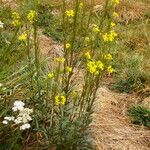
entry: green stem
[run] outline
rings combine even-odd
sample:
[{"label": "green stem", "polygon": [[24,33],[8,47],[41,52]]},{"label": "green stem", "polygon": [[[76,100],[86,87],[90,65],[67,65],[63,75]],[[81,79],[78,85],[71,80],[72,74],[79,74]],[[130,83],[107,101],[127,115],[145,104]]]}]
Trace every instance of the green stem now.
[{"label": "green stem", "polygon": [[39,70],[40,72],[39,68],[40,70],[39,65],[39,49],[37,35],[37,27],[34,23],[33,28],[34,26],[34,43],[35,57],[35,64],[37,76],[36,74],[37,79],[36,77],[38,91],[39,97],[40,99],[40,90],[39,77],[40,73]]}]

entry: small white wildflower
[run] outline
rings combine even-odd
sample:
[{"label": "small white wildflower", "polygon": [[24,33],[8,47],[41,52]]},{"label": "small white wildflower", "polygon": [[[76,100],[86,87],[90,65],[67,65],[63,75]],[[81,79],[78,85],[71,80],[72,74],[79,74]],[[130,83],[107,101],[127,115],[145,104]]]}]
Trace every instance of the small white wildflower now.
[{"label": "small white wildflower", "polygon": [[8,121],[4,120],[3,121],[2,123],[4,124],[8,124]]},{"label": "small white wildflower", "polygon": [[23,118],[19,117],[15,119],[14,122],[15,124],[19,124],[22,123],[22,119]]},{"label": "small white wildflower", "polygon": [[4,24],[4,23],[0,21],[0,28],[3,28]]},{"label": "small white wildflower", "polygon": [[28,128],[30,128],[30,124],[29,123],[25,123],[27,124],[22,124],[24,125],[20,126],[20,130],[30,129]]},{"label": "small white wildflower", "polygon": [[4,119],[8,121],[13,121],[15,119],[12,115],[12,117],[7,117],[7,115]]},{"label": "small white wildflower", "polygon": [[21,110],[18,116],[19,117],[21,117],[23,123],[26,123],[32,120],[31,115],[30,117],[30,113],[34,112],[33,111],[32,109],[26,108],[22,110]]},{"label": "small white wildflower", "polygon": [[14,103],[14,107],[12,109],[14,112],[18,110],[23,110],[24,108],[25,103],[24,103],[21,101],[15,101]]}]

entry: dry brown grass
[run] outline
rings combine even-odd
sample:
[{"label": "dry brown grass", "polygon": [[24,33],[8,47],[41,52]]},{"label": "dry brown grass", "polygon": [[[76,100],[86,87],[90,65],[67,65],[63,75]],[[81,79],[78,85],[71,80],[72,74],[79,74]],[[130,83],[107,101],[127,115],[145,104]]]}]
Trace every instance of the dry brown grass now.
[{"label": "dry brown grass", "polygon": [[93,137],[95,142],[96,148],[96,150],[149,150],[150,148],[150,131],[143,127],[138,127],[134,125],[133,125],[129,122],[129,118],[127,116],[127,111],[128,107],[137,101],[139,99],[136,97],[132,97],[131,95],[114,93],[105,87],[101,87],[98,91],[97,100],[95,106],[95,112],[93,116],[94,119],[92,124],[91,127],[93,131]]},{"label": "dry brown grass", "polygon": [[120,4],[117,8],[117,10],[119,14],[120,18],[119,16],[119,21],[121,22],[125,22],[127,24],[132,21],[135,20],[142,20],[144,16],[145,13],[150,10],[150,5],[147,4],[143,2],[139,2],[135,0],[122,0]]}]

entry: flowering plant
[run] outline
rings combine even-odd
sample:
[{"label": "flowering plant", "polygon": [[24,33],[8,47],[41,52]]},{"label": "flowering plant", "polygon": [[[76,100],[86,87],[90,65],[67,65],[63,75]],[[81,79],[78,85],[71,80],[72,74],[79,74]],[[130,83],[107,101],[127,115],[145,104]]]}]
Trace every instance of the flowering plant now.
[{"label": "flowering plant", "polygon": [[[115,7],[118,1],[110,0],[105,2],[105,9],[98,19],[93,10],[93,2],[91,5],[91,10],[88,12],[85,1],[79,0],[74,0],[74,4],[72,9],[68,8],[68,2],[63,0],[62,9],[62,18],[63,38],[62,42],[63,48],[63,54],[53,59],[52,63],[47,62],[40,53],[37,22],[39,13],[34,10],[28,10],[24,19],[21,19],[20,13],[14,12],[12,14],[12,24],[14,29],[16,29],[14,36],[19,48],[24,48],[24,58],[21,62],[26,65],[15,73],[6,78],[11,80],[4,80],[5,85],[8,87],[9,83],[12,87],[12,92],[10,92],[10,100],[17,99],[18,95],[22,97],[33,110],[25,107],[25,103],[21,101],[15,101],[12,110],[12,116],[4,116],[8,110],[10,114],[10,108],[3,114],[4,119],[2,122],[6,127],[8,126],[12,129],[17,130],[19,126],[20,131],[18,131],[22,139],[30,139],[24,145],[28,144],[31,142],[35,143],[43,148],[48,148],[54,145],[59,150],[91,149],[91,140],[89,140],[89,125],[92,121],[91,116],[94,110],[94,102],[96,98],[96,93],[100,85],[101,78],[106,74],[112,74],[115,70],[112,65],[113,55],[110,51],[111,46],[117,37],[115,30],[116,23],[114,23],[114,19],[117,15],[114,10]],[[6,48],[7,51],[12,48],[13,44]],[[34,131],[28,130],[31,126]],[[16,76],[21,75],[20,80]],[[26,130],[27,132],[22,132],[22,130]],[[81,74],[81,78],[77,77]],[[7,94],[5,90],[3,94]],[[34,109],[34,115],[31,116],[33,112]],[[2,99],[7,99],[7,96]]]}]

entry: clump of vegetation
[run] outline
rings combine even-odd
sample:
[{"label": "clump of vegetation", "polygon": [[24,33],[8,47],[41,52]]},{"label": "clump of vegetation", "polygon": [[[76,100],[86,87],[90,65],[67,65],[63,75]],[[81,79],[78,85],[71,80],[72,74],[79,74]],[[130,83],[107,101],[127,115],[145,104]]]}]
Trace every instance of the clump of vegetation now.
[{"label": "clump of vegetation", "polygon": [[[112,65],[113,56],[110,51],[111,47],[115,45],[115,41],[118,35],[115,30],[116,24],[114,19],[118,16],[114,9],[119,2],[119,0],[114,0],[106,1],[104,11],[98,15],[93,10],[93,2],[91,3],[90,12],[87,8],[85,2],[81,0],[74,0],[72,7],[69,7],[68,3],[64,0],[61,6],[62,15],[61,22],[62,35],[63,55],[54,58],[51,64],[42,55],[39,48],[38,27],[41,26],[52,28],[48,23],[51,18],[50,14],[46,14],[44,8],[42,7],[40,12],[44,12],[48,17],[45,18],[36,11],[40,2],[40,1],[34,0],[33,2],[21,1],[21,7],[11,12],[10,25],[11,29],[5,27],[5,21],[1,23],[1,37],[3,38],[5,34],[9,36],[7,37],[2,45],[2,52],[0,56],[0,68],[1,72],[0,77],[0,109],[1,113],[0,136],[1,149],[13,149],[17,150],[32,146],[32,149],[48,149],[54,146],[57,150],[74,150],[81,149],[85,150],[92,149],[92,145],[89,133],[89,126],[92,120],[92,117],[94,102],[96,98],[96,93],[100,85],[100,81],[105,74],[112,74],[115,70]],[[83,74],[81,82],[76,79],[79,73]],[[27,108],[23,108],[25,104]],[[11,109],[13,104],[15,106]]]},{"label": "clump of vegetation", "polygon": [[150,127],[150,109],[147,108],[143,106],[137,105],[133,106],[132,106],[129,111],[129,115],[131,118],[133,123],[139,125],[143,125],[149,127]]},{"label": "clump of vegetation", "polygon": [[[117,30],[119,30],[123,31],[119,38],[119,39],[116,44],[115,47],[112,48],[114,52],[114,56],[115,58],[113,63],[115,67],[118,71],[115,77],[116,81],[113,87],[116,90],[122,92],[132,93],[134,91],[138,92],[141,94],[145,94],[145,90],[146,90],[146,94],[147,96],[149,92],[150,94],[150,90],[146,87],[149,87],[150,83],[150,78],[149,69],[150,65],[149,60],[150,53],[149,52],[150,47],[149,46],[150,34],[149,27],[150,27],[149,23],[149,19],[143,17],[140,21],[132,20],[128,25],[124,26],[118,26],[121,28]],[[141,30],[141,32],[136,32],[137,30]]]},{"label": "clump of vegetation", "polygon": [[61,12],[58,13],[60,14],[55,14],[55,9],[57,9],[53,6],[50,6],[50,5],[46,3],[47,4],[43,4],[39,5],[37,11],[38,9],[38,15],[39,13],[38,20],[38,26],[42,28],[43,29],[43,33],[48,36],[52,38],[53,40],[58,42],[59,41],[63,42],[62,41],[63,37],[62,20],[62,17],[60,15]]}]

